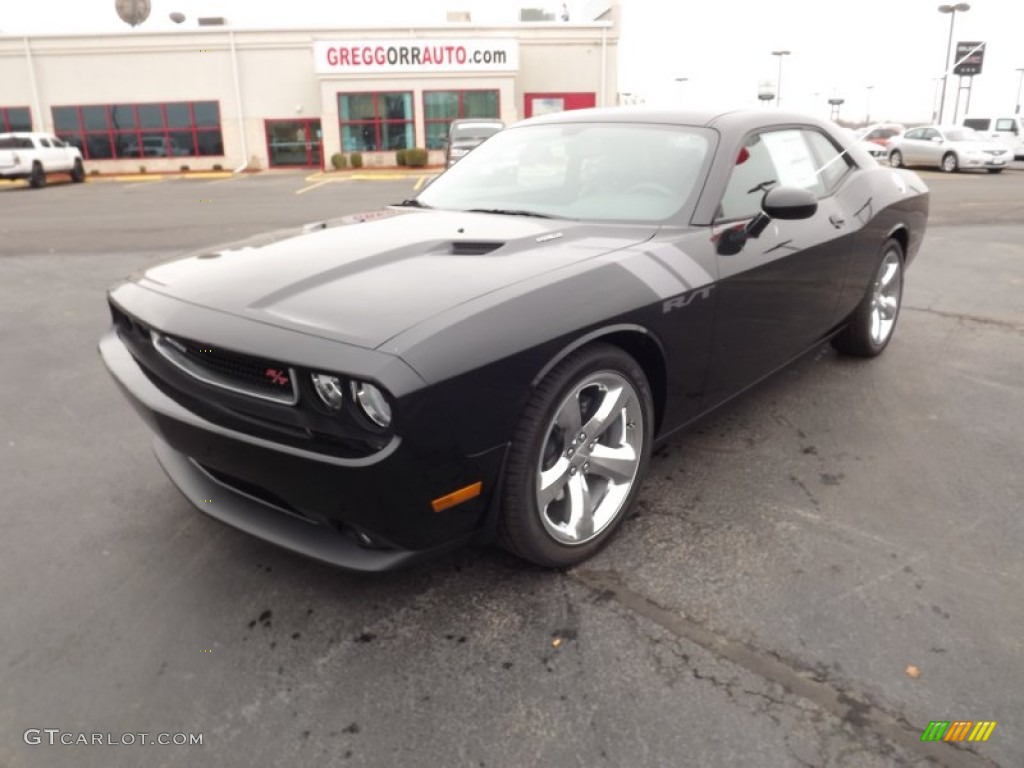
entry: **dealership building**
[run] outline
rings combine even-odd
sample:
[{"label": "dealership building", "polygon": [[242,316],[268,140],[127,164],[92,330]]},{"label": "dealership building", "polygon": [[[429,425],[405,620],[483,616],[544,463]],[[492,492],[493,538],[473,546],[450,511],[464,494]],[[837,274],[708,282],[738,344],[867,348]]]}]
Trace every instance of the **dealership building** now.
[{"label": "dealership building", "polygon": [[115,172],[221,168],[233,170],[320,166],[335,153],[361,153],[365,166],[394,166],[398,148],[426,147],[432,164],[441,164],[448,125],[455,118],[499,118],[508,123],[548,112],[615,104],[619,7],[615,1],[591,3],[591,20],[525,22],[499,26],[460,21],[418,28],[243,30],[217,25],[161,32],[133,31],[117,35],[0,36],[0,131],[29,130],[51,132],[81,148],[89,171]]}]

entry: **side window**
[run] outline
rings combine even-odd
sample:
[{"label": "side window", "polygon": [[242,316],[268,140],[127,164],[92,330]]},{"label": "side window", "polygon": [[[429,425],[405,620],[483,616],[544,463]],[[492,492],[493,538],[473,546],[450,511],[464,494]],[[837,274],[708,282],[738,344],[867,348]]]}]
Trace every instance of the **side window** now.
[{"label": "side window", "polygon": [[904,139],[922,139],[924,133],[923,129],[914,129],[907,131],[904,135]]},{"label": "side window", "polygon": [[52,147],[48,139],[44,138],[39,138],[39,142],[42,147],[48,148]]},{"label": "side window", "polygon": [[759,212],[764,189],[778,182],[778,173],[762,135],[753,135],[746,140],[738,156],[720,205],[717,218],[728,219],[753,217]]},{"label": "side window", "polygon": [[740,152],[719,208],[719,218],[727,219],[752,217],[760,211],[762,198],[766,190],[775,186],[797,187],[809,190],[819,198],[828,193],[820,177],[818,164],[801,130],[786,129],[751,135],[745,142]]},{"label": "side window", "polygon": [[941,138],[941,136],[937,130],[933,129],[925,129],[921,138],[925,140],[930,140],[934,138]]},{"label": "side window", "polygon": [[988,131],[990,120],[982,118],[970,118],[963,121],[963,126],[980,131]]},{"label": "side window", "polygon": [[845,151],[837,148],[829,138],[819,132],[809,130],[804,133],[816,159],[819,178],[829,193],[833,192],[854,164]]},{"label": "side window", "polygon": [[1000,119],[996,121],[995,130],[1000,131],[1011,132],[1015,134],[1017,133],[1016,120],[1008,118],[1006,119]]}]

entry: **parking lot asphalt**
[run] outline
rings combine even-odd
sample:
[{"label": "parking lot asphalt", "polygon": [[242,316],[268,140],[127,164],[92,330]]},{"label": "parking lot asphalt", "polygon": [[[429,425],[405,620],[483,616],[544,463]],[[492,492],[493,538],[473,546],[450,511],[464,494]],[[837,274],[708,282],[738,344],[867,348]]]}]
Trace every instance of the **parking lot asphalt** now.
[{"label": "parking lot asphalt", "polygon": [[[367,577],[331,570],[224,527],[193,510],[164,477],[149,449],[149,432],[116,390],[94,349],[108,321],[102,291],[120,277],[176,253],[265,231],[375,208],[411,195],[419,178],[317,182],[304,174],[0,188],[0,499],[0,765],[7,766],[549,766],[1018,766],[1024,764],[1024,603],[1024,487],[1019,470],[1024,430],[1024,171],[998,175],[922,173],[933,192],[931,230],[908,276],[903,314],[891,347],[874,362],[844,360],[824,346],[656,453],[639,505],[609,546],[590,562],[564,572],[538,570],[490,548],[463,551],[406,572]],[[202,746],[26,745],[27,728],[73,734],[202,733]],[[985,744],[923,743],[919,736],[931,720],[995,720],[999,724]]]}]

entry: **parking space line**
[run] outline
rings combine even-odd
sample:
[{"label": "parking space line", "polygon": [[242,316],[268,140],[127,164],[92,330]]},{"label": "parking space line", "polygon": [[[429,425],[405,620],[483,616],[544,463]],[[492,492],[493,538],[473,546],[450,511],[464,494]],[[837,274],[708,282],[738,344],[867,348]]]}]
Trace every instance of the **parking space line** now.
[{"label": "parking space line", "polygon": [[344,179],[326,179],[314,183],[301,189],[295,191],[295,195],[303,194],[317,188],[325,185],[344,181]]}]

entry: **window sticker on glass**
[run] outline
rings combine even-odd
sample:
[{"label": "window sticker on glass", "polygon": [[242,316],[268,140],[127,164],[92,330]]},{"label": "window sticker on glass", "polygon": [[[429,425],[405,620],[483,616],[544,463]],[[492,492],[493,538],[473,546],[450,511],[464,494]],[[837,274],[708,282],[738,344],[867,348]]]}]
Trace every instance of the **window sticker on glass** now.
[{"label": "window sticker on glass", "polygon": [[762,138],[770,153],[779,175],[778,180],[781,186],[791,186],[809,189],[813,189],[819,186],[814,160],[803,138],[798,130],[786,130],[763,134]]}]

